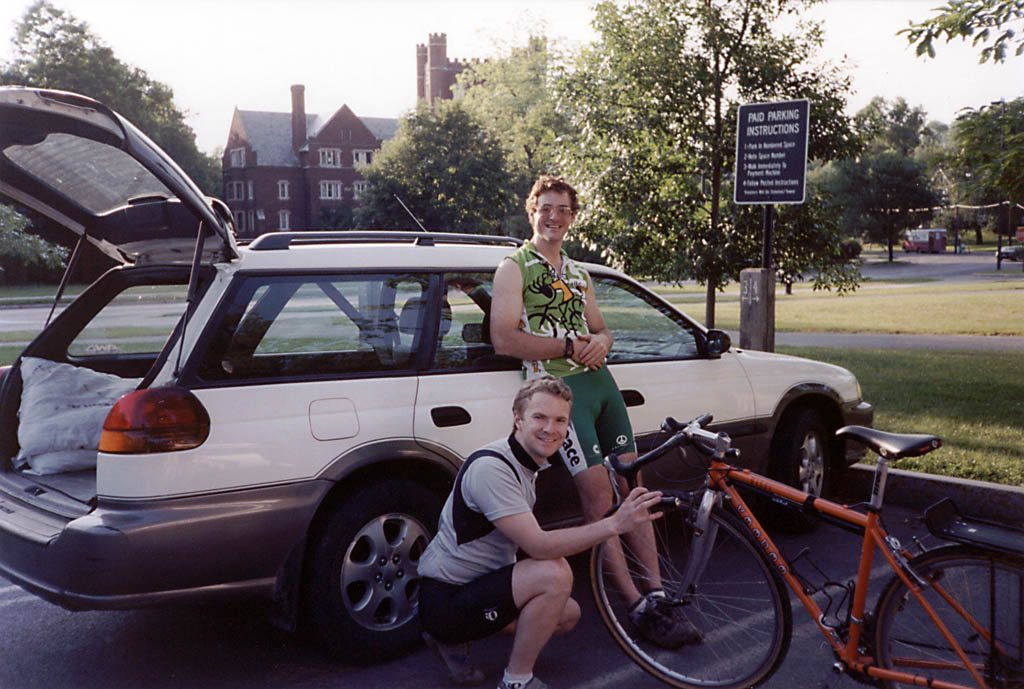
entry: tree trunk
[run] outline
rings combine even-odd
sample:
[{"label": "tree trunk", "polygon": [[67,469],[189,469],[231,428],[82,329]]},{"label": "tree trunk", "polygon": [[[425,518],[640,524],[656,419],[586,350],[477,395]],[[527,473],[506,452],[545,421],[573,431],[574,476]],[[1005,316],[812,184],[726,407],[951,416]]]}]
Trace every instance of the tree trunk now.
[{"label": "tree trunk", "polygon": [[885,211],[883,217],[884,228],[887,245],[888,257],[888,262],[892,263],[894,260],[893,254],[894,234],[893,220],[892,219],[889,211]]},{"label": "tree trunk", "polygon": [[714,280],[709,279],[707,285],[705,319],[705,326],[710,329],[715,327],[715,302],[717,286]]}]

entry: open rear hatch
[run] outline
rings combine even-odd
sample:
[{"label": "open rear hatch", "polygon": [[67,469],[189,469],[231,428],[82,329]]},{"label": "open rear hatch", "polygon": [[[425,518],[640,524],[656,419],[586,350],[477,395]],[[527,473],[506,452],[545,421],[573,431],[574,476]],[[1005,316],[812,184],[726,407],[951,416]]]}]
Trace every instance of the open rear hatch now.
[{"label": "open rear hatch", "polygon": [[238,256],[227,209],[205,197],[178,165],[129,122],[96,101],[66,92],[0,86],[0,194],[38,212],[92,244],[119,263],[191,262],[199,233],[203,232],[202,262],[226,261]]},{"label": "open rear hatch", "polygon": [[[77,236],[78,248],[87,241],[120,264],[164,266],[171,263],[190,274],[187,306],[194,302],[201,266],[238,257],[229,211],[222,202],[204,196],[178,165],[128,121],[94,100],[68,92],[0,86],[0,200],[30,209]],[[95,470],[73,471],[37,476],[13,471],[10,460],[18,453],[18,410],[23,394],[20,357],[0,383],[0,518],[7,522],[21,514],[17,531],[42,539],[62,522],[90,510],[96,493]],[[47,337],[48,330],[67,326],[69,319],[58,319],[30,344],[22,356],[39,357],[62,364],[85,365],[51,344],[60,337]],[[41,511],[13,509],[14,505],[31,505]]]}]

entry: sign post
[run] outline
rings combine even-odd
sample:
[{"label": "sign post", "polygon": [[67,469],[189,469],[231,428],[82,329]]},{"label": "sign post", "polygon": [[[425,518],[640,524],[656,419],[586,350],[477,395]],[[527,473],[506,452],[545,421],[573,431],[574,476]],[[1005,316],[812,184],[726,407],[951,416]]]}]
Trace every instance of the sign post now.
[{"label": "sign post", "polygon": [[763,232],[762,265],[760,269],[741,270],[741,322],[740,347],[774,352],[774,313],[775,281],[772,266],[772,249],[774,218],[774,204],[798,204],[804,202],[809,121],[809,100],[800,100],[740,105],[738,110],[734,201],[738,204],[761,204],[765,206]]}]

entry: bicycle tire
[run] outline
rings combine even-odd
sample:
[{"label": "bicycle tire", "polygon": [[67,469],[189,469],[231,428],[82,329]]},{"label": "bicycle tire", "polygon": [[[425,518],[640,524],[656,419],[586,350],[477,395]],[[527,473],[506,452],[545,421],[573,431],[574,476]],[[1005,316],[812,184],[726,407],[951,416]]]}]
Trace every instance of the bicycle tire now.
[{"label": "bicycle tire", "polygon": [[[755,686],[769,678],[778,669],[788,650],[792,628],[792,614],[786,585],[739,519],[717,506],[712,512],[708,534],[718,529],[707,565],[688,591],[679,591],[695,533],[689,508],[668,509],[662,518],[653,522],[663,589],[672,599],[682,601],[687,618],[705,635],[702,642],[672,650],[661,649],[643,638],[628,617],[628,603],[620,594],[604,558],[605,543],[592,549],[590,567],[592,589],[600,616],[617,644],[645,671],[669,685],[677,688],[716,687],[723,689]],[[620,539],[633,580],[638,581],[639,559],[630,551],[627,539]]]},{"label": "bicycle tire", "polygon": [[[910,561],[911,568],[925,579],[942,587],[984,627],[995,631],[995,645],[991,644],[941,597],[933,584],[922,591],[991,689],[1024,689],[1024,558],[961,545],[951,545],[924,552]],[[875,650],[877,663],[884,668],[921,674],[939,680],[974,687],[977,683],[904,583],[894,575],[880,595],[875,614]],[[893,688],[913,685],[890,681],[886,686]]]}]

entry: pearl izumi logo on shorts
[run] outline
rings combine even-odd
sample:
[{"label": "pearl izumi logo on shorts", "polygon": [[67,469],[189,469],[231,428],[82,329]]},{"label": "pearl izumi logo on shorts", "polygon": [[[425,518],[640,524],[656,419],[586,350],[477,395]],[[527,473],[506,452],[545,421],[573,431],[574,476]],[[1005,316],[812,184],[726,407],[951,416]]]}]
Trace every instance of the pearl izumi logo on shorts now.
[{"label": "pearl izumi logo on shorts", "polygon": [[497,620],[498,616],[498,612],[496,608],[489,608],[484,611],[484,618],[489,622],[493,622]]},{"label": "pearl izumi logo on shorts", "polygon": [[627,437],[624,435],[619,435],[616,439],[616,443],[620,446],[624,446],[627,442]]}]

